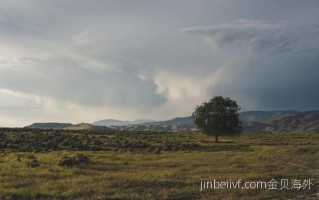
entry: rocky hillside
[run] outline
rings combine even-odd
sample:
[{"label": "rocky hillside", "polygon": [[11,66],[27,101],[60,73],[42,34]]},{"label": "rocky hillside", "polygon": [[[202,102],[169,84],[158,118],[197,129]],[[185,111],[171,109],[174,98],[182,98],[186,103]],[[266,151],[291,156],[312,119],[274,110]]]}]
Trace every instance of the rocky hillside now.
[{"label": "rocky hillside", "polygon": [[[240,113],[240,117],[243,124],[244,132],[249,133],[267,133],[284,132],[319,132],[319,111],[300,112],[296,111],[250,111]],[[181,118],[176,118],[171,120],[159,122],[147,123],[137,125],[121,126],[115,126],[111,128],[122,130],[139,131],[167,131],[171,132],[186,131],[195,131],[196,129],[191,117],[185,117]]]},{"label": "rocky hillside", "polygon": [[261,120],[251,120],[244,122],[245,132],[319,132],[319,111],[300,112],[294,111],[295,112],[286,113],[272,116],[272,117]]},{"label": "rocky hillside", "polygon": [[111,130],[111,129],[105,126],[98,126],[85,123],[79,123],[81,124],[72,125],[68,127],[67,127],[63,129],[72,130]]},{"label": "rocky hillside", "polygon": [[287,114],[296,112],[298,111],[292,110],[290,111],[249,111],[241,112],[240,115],[240,119],[241,121],[245,121],[262,120],[272,118],[272,117]]}]

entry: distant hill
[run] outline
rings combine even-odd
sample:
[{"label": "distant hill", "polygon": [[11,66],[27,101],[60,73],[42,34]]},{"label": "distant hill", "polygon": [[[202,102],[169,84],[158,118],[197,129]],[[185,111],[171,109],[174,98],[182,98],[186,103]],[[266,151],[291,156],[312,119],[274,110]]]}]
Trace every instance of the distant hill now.
[{"label": "distant hill", "polygon": [[131,121],[124,121],[112,119],[103,119],[105,120],[100,120],[92,123],[92,125],[105,126],[123,126],[136,124],[140,124],[145,123],[154,122],[154,120],[142,119]]},{"label": "distant hill", "polygon": [[[249,111],[240,113],[240,118],[243,124],[244,132],[249,133],[284,132],[319,132],[319,111],[310,111],[306,112],[292,111]],[[195,131],[196,130],[195,126],[191,117],[183,117],[179,118],[175,118],[171,120],[155,122],[147,123],[136,125],[121,126],[117,126],[111,127],[119,130],[140,131],[165,131],[163,132]]]},{"label": "distant hill", "polygon": [[178,117],[170,120],[162,121],[151,122],[145,123],[140,124],[142,125],[146,125],[150,126],[148,125],[157,126],[165,125],[180,126],[193,126],[193,121],[192,117],[188,116],[190,117]]},{"label": "distant hill", "polygon": [[[305,112],[295,111],[249,111],[240,113],[240,118],[243,124],[244,132],[249,133],[260,133],[293,132],[319,132],[319,111],[309,111]],[[47,129],[51,128],[56,129],[81,130],[113,130],[140,131],[176,132],[185,131],[195,131],[197,130],[193,122],[192,117],[188,116],[189,117],[180,117],[169,120],[163,121],[150,122],[146,120],[127,121],[113,120],[104,120],[98,121],[92,124],[80,123],[82,124],[73,125],[69,123],[35,123],[25,128],[32,128]],[[108,123],[108,127],[104,125]]]},{"label": "distant hill", "polygon": [[267,119],[278,115],[289,114],[287,113],[298,112],[294,110],[290,110],[292,111],[249,111],[241,112],[240,115],[240,120],[243,121],[251,121]]},{"label": "distant hill", "polygon": [[192,117],[179,117],[169,120],[163,121],[149,122],[145,123],[137,124],[122,126],[112,126],[113,129],[121,130],[134,131],[147,131],[168,132],[188,131],[192,131],[196,128],[195,127],[193,123]]},{"label": "distant hill", "polygon": [[23,127],[25,128],[29,128],[42,129],[62,129],[73,125],[70,123],[34,123],[28,126]]},{"label": "distant hill", "polygon": [[76,130],[111,130],[111,129],[105,126],[98,126],[85,123],[82,123],[74,125],[70,123],[34,123],[34,124],[27,126],[23,127],[26,128],[44,129],[59,129]]},{"label": "distant hill", "polygon": [[301,132],[319,132],[319,111],[312,111],[304,112],[292,111],[292,112],[274,115],[275,116],[261,120],[256,120],[246,121],[244,124],[245,132]]},{"label": "distant hill", "polygon": [[79,123],[81,124],[72,125],[64,128],[64,129],[71,130],[111,130],[111,129],[105,126],[98,126],[85,123]]}]

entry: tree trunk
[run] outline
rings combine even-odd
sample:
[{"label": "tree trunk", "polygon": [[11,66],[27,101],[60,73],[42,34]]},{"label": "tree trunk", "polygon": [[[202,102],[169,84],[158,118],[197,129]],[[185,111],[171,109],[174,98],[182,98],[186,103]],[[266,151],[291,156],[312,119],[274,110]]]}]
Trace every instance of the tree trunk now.
[{"label": "tree trunk", "polygon": [[215,142],[218,143],[218,135],[215,135]]}]

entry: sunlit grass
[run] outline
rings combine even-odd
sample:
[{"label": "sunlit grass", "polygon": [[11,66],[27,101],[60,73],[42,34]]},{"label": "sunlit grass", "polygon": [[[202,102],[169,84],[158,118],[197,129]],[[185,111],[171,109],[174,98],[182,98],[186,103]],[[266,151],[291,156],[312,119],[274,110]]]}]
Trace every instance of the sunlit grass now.
[{"label": "sunlit grass", "polygon": [[[35,153],[29,152],[13,152],[9,150],[2,150],[0,154],[0,196],[4,198],[36,198],[59,199],[63,198],[80,199],[183,199],[187,198],[206,199],[245,199],[294,198],[298,197],[311,198],[318,192],[319,140],[319,134],[251,134],[238,137],[221,137],[219,144],[212,143],[213,138],[202,135],[191,134],[191,141],[200,144],[200,148],[193,150],[163,151],[159,154],[143,151],[77,151],[56,151]],[[317,180],[311,191],[305,190],[270,190],[254,189],[248,190],[236,189],[200,191],[200,181],[210,181],[217,179],[222,181],[243,179],[247,181],[260,180],[269,182],[272,178],[280,181],[281,178],[292,179],[306,179],[313,178]],[[76,167],[66,167],[58,165],[59,160],[65,155],[75,155],[79,153],[87,155],[90,159],[90,164]],[[189,136],[182,134],[168,136],[164,135],[159,136],[153,135],[150,138],[156,141],[161,140],[174,139],[180,142],[189,142]],[[26,166],[33,156],[40,162],[40,166],[33,168]]]}]

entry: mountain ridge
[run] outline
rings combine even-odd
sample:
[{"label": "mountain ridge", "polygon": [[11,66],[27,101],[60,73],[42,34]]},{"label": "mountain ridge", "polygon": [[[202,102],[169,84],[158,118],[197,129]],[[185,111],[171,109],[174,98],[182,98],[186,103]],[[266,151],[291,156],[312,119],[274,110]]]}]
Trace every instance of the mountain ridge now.
[{"label": "mountain ridge", "polygon": [[44,129],[62,129],[68,127],[72,125],[71,123],[66,123],[50,122],[43,122],[41,123],[37,122],[39,123],[34,123],[28,126],[23,127],[25,128],[29,128]]},{"label": "mountain ridge", "polygon": [[67,127],[63,129],[70,130],[109,130],[107,131],[111,130],[113,130],[108,127],[104,126],[99,126],[86,123],[81,123],[73,125],[72,125],[68,127]]},{"label": "mountain ridge", "polygon": [[[311,111],[297,111],[293,110],[285,111],[279,110],[277,111],[245,111],[240,113],[240,118],[243,124],[244,132],[249,133],[265,133],[288,132],[319,132],[319,110]],[[187,116],[185,117],[177,117],[169,120],[145,122],[143,123],[143,120],[127,121],[115,120],[111,119],[107,121],[111,125],[107,126],[96,125],[98,123],[86,124],[84,123],[75,125],[68,123],[47,123],[47,127],[45,123],[35,123],[25,128],[51,128],[75,130],[81,130],[85,129],[90,130],[114,130],[137,131],[155,131],[166,132],[195,131],[197,130],[191,116]],[[142,122],[142,123],[133,124],[134,122]],[[115,124],[121,124],[119,125],[113,125]]]},{"label": "mountain ridge", "polygon": [[[289,111],[246,111],[240,113],[240,118],[242,122],[243,128],[245,133],[265,133],[288,132],[298,132],[302,131],[307,132],[319,132],[319,111],[299,111],[291,110]],[[171,132],[186,131],[196,131],[196,128],[194,124],[191,115],[187,117],[179,117],[169,120],[143,124],[126,126],[112,126],[113,129],[132,131],[167,131]]]},{"label": "mountain ridge", "polygon": [[130,121],[125,121],[114,119],[105,119],[97,121],[96,121],[92,123],[92,125],[105,126],[121,126],[125,125],[140,124],[152,122],[155,122],[155,120],[145,119],[141,119]]}]

